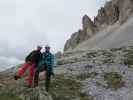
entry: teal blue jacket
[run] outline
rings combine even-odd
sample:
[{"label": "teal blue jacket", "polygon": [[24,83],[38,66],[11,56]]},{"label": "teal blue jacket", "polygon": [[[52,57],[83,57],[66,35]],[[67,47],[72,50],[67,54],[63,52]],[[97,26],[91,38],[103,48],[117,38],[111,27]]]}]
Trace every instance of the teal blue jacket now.
[{"label": "teal blue jacket", "polygon": [[54,61],[55,59],[53,54],[49,52],[46,51],[42,53],[42,58],[39,65],[46,64],[47,66],[47,71],[49,72],[53,72]]}]

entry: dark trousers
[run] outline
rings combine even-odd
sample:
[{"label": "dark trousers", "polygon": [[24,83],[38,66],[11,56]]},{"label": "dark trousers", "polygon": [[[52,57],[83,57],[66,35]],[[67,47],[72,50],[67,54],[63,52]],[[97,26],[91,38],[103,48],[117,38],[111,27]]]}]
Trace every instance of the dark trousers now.
[{"label": "dark trousers", "polygon": [[45,86],[47,93],[48,91],[50,86],[51,78],[51,73],[47,71],[46,70],[45,78],[46,77]]},{"label": "dark trousers", "polygon": [[39,74],[40,72],[45,71],[46,71],[45,76],[45,87],[47,92],[48,92],[50,84],[51,78],[51,74],[48,70],[47,72],[47,66],[43,66],[36,68],[36,69],[34,77],[34,87],[38,86]]}]

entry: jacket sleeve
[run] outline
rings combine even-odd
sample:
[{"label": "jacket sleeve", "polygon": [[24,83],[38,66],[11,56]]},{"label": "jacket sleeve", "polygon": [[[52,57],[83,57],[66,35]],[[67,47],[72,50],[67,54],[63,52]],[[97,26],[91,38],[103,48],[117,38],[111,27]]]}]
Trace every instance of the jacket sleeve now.
[{"label": "jacket sleeve", "polygon": [[42,59],[42,53],[40,53],[39,59],[39,63]]},{"label": "jacket sleeve", "polygon": [[50,64],[51,68],[51,72],[53,73],[54,61],[54,55],[51,54],[51,60]]},{"label": "jacket sleeve", "polygon": [[49,54],[49,59],[47,59],[47,64],[52,67],[53,67],[54,63],[54,56],[51,54]]},{"label": "jacket sleeve", "polygon": [[25,59],[26,62],[29,61],[30,58],[33,53],[33,50]]},{"label": "jacket sleeve", "polygon": [[55,62],[55,60],[54,55],[51,55],[51,65],[54,66]]},{"label": "jacket sleeve", "polygon": [[53,67],[56,67],[57,65],[57,60],[54,54],[53,57]]}]

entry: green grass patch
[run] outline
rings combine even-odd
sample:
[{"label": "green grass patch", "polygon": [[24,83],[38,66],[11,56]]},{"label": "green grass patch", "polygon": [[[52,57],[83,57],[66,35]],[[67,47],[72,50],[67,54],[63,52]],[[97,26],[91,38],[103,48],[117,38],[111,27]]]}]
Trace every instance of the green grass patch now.
[{"label": "green grass patch", "polygon": [[89,78],[96,78],[94,77],[98,74],[95,72],[91,72],[93,73],[84,73],[77,76],[76,75],[76,79],[81,80],[81,81],[86,79]]},{"label": "green grass patch", "polygon": [[122,75],[121,75],[116,72],[108,72],[110,73],[105,73],[104,76],[104,80],[107,81],[108,85],[108,87],[115,89],[119,89],[119,88],[123,87]]},{"label": "green grass patch", "polygon": [[52,81],[50,91],[51,96],[52,94],[53,100],[72,100],[78,98],[80,98],[80,100],[90,100],[92,99],[88,99],[84,94],[84,96],[80,95],[80,83],[75,81],[74,79],[66,78],[65,79],[64,75],[58,75],[54,78],[56,79]]},{"label": "green grass patch", "polygon": [[125,56],[124,63],[127,65],[133,65],[133,48],[131,48],[126,51],[127,52]]},{"label": "green grass patch", "polygon": [[15,91],[12,89],[4,88],[6,89],[0,89],[0,100],[21,100]]}]

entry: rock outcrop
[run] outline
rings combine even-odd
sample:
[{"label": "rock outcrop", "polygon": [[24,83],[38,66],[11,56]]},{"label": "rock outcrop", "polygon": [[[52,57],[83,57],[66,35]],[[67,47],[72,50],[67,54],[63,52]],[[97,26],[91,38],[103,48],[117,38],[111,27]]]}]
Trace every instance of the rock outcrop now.
[{"label": "rock outcrop", "polygon": [[21,94],[20,98],[23,100],[53,100],[51,96],[45,91],[46,90],[42,88],[44,87],[35,87],[37,88],[30,89],[28,90],[27,88],[27,93],[25,89],[25,93]]},{"label": "rock outcrop", "polygon": [[66,51],[66,50],[75,48],[76,46],[89,38],[94,34],[95,30],[95,26],[93,22],[91,20],[86,14],[84,17],[83,15],[82,23],[83,27],[82,25],[82,29],[81,29],[77,32],[73,33],[70,39],[68,40],[67,41],[64,48],[64,51]]},{"label": "rock outcrop", "polygon": [[61,53],[63,52],[57,51],[59,52],[55,53],[55,58],[57,59],[61,58],[63,54]]},{"label": "rock outcrop", "polygon": [[133,15],[133,0],[113,0],[108,2],[107,2],[104,7],[103,7],[98,11],[98,15],[95,17],[94,21],[95,25],[99,28],[101,28],[101,26],[106,25],[111,25],[117,22],[118,20],[121,24],[123,23],[130,17]]},{"label": "rock outcrop", "polygon": [[92,20],[86,15],[84,16],[82,20],[83,28],[83,29],[78,32],[74,33],[69,40],[68,39],[65,45],[64,50],[65,51],[69,51],[67,50],[73,49],[80,44],[86,40],[90,39],[95,34],[100,32],[104,29],[111,25],[114,25],[115,23],[124,24],[129,18],[133,16],[133,0],[113,0],[106,2],[105,6],[100,8],[98,12],[98,14],[94,19],[94,21],[90,21]]},{"label": "rock outcrop", "polygon": [[99,30],[106,25],[111,25],[115,23],[119,20],[119,9],[117,5],[111,3],[113,2],[111,1],[107,3],[105,3],[107,4],[98,11],[98,15],[94,18],[94,22],[96,26],[97,26]]},{"label": "rock outcrop", "polygon": [[133,16],[133,0],[113,0],[112,3],[112,4],[117,6],[119,10],[119,19],[120,23],[124,23],[128,18]]},{"label": "rock outcrop", "polygon": [[85,34],[86,32],[87,36],[91,37],[93,34],[95,30],[94,28],[95,28],[93,21],[86,15],[84,15],[82,20],[82,24],[83,26],[82,27]]}]

